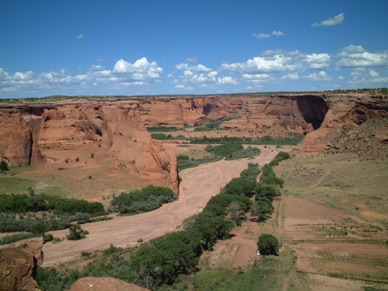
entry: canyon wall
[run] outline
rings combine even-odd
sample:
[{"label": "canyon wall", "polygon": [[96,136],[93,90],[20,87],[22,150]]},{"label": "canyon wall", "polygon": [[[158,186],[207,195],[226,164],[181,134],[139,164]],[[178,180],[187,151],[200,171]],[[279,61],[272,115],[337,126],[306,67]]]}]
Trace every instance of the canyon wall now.
[{"label": "canyon wall", "polygon": [[330,136],[336,135],[344,128],[356,128],[367,121],[376,118],[384,118],[388,116],[388,100],[387,96],[371,96],[367,94],[355,94],[340,94],[324,95],[323,100],[327,105],[328,109],[320,126],[308,134],[306,136],[297,149],[301,152],[315,152],[325,150],[330,148]]},{"label": "canyon wall", "polygon": [[139,109],[146,126],[175,126],[182,129],[186,125],[197,125],[205,123],[212,120],[225,119],[229,119],[229,121],[224,122],[223,126],[227,128],[235,128],[243,130],[252,130],[259,134],[285,135],[287,132],[306,133],[318,128],[322,122],[328,109],[326,103],[320,95],[289,95],[271,96],[267,95],[241,96],[205,96],[173,98],[145,98],[139,101]]},{"label": "canyon wall", "polygon": [[[103,102],[72,103],[47,107],[42,106],[42,111],[35,107],[33,111],[30,106],[23,106],[16,108],[0,110],[1,141],[0,146],[0,152],[1,158],[11,165],[31,165],[43,162],[56,163],[70,160],[67,156],[62,155],[60,151],[71,153],[88,151],[91,156],[90,145],[94,145],[104,156],[103,162],[107,167],[107,172],[111,168],[120,169],[132,176],[150,180],[162,179],[177,192],[178,187],[177,165],[175,154],[167,151],[160,141],[152,140],[141,119],[138,108],[138,103],[133,101],[124,101],[112,104]],[[42,151],[49,154],[42,156]]]},{"label": "canyon wall", "polygon": [[344,127],[355,127],[374,117],[382,117],[387,115],[388,108],[386,96],[326,94],[280,94],[274,95],[254,94],[163,97],[116,98],[112,97],[69,98],[60,102],[44,101],[32,104],[6,105],[0,106],[0,158],[12,165],[27,165],[56,162],[71,159],[60,155],[63,151],[76,155],[78,151],[98,150],[104,157],[103,162],[109,167],[123,170],[130,175],[146,179],[159,179],[167,181],[172,188],[177,190],[178,184],[175,153],[166,150],[160,141],[153,140],[145,127],[170,126],[182,128],[186,125],[201,125],[213,120],[224,120],[221,126],[234,132],[247,132],[252,136],[286,136],[292,132],[307,135],[298,149],[305,151],[318,151],[326,148],[325,136],[332,130]]}]

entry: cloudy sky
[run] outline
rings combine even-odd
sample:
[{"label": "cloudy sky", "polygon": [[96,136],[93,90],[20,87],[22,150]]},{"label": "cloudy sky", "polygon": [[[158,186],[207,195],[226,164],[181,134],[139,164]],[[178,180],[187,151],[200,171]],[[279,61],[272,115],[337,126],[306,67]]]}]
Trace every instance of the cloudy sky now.
[{"label": "cloudy sky", "polygon": [[37,97],[60,94],[73,95],[123,95],[190,94],[279,91],[326,90],[388,86],[388,0],[279,0],[269,1],[247,0],[136,0],[129,1],[107,0],[1,0],[0,5],[0,98],[15,97]]}]

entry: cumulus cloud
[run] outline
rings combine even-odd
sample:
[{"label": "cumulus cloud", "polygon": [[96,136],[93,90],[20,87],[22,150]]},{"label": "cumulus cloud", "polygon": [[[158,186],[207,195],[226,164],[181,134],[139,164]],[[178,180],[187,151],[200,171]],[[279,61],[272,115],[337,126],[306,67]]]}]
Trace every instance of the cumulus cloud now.
[{"label": "cumulus cloud", "polygon": [[161,76],[163,69],[158,66],[156,62],[150,62],[144,57],[132,63],[130,63],[122,59],[116,62],[112,70],[106,69],[102,66],[94,65],[90,67],[89,71],[83,74],[71,74],[64,70],[57,72],[44,72],[37,74],[31,71],[21,72],[17,72],[12,75],[0,68],[0,92],[36,90],[43,89],[63,89],[86,88],[100,85],[104,85],[108,88],[118,89],[130,86],[147,86],[158,80]]},{"label": "cumulus cloud", "polygon": [[83,33],[79,34],[76,38],[77,40],[81,40],[85,38],[84,34]]},{"label": "cumulus cloud", "polygon": [[186,63],[182,63],[177,65],[176,64],[176,69],[179,70],[195,72],[209,72],[213,70],[201,64],[195,65],[192,66]]},{"label": "cumulus cloud", "polygon": [[371,67],[388,66],[388,51],[378,52],[374,53],[366,51],[362,46],[358,45],[349,45],[341,50],[337,55],[338,59],[337,65],[339,68],[362,67]]},{"label": "cumulus cloud", "polygon": [[260,56],[255,57],[244,62],[225,64],[221,64],[221,69],[227,71],[241,72],[243,73],[250,74],[271,73],[278,72],[293,71],[311,69],[323,69],[329,67],[331,58],[327,53],[315,54],[304,54],[297,51],[288,52],[280,51],[266,51]]},{"label": "cumulus cloud", "polygon": [[325,71],[321,71],[317,73],[313,73],[305,77],[307,79],[322,81],[325,80],[329,80],[331,79]]},{"label": "cumulus cloud", "polygon": [[147,58],[143,57],[132,64],[122,59],[117,61],[113,69],[114,73],[124,74],[128,75],[135,80],[140,80],[153,79],[160,78],[161,73],[164,72],[162,68],[158,66],[156,62],[148,62]]},{"label": "cumulus cloud", "polygon": [[195,65],[190,65],[186,63],[182,63],[175,66],[176,70],[182,71],[179,78],[181,83],[175,86],[175,88],[182,89],[187,89],[188,85],[186,84],[196,85],[201,87],[205,87],[217,85],[235,85],[239,82],[234,78],[230,76],[219,76],[217,71],[214,70],[201,64]]},{"label": "cumulus cloud", "polygon": [[311,27],[331,26],[335,26],[339,25],[343,23],[345,16],[344,18],[344,13],[341,13],[331,18],[321,21],[322,22],[312,24]]},{"label": "cumulus cloud", "polygon": [[265,39],[270,38],[274,36],[278,37],[283,36],[284,36],[284,33],[281,31],[272,31],[272,33],[271,34],[265,33],[253,33],[252,36],[259,39]]}]

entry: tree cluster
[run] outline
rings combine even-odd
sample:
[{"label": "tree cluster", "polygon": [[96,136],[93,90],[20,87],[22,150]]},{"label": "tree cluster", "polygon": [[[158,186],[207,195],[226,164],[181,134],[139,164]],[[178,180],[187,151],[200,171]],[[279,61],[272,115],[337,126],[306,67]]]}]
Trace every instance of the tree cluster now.
[{"label": "tree cluster", "polygon": [[123,215],[135,214],[154,210],[160,207],[165,203],[168,203],[177,199],[177,198],[171,189],[157,186],[150,185],[145,188],[138,190],[132,191],[128,193],[122,193],[118,196],[113,198],[111,202],[111,209],[116,212],[118,212]]},{"label": "tree cluster", "polygon": [[44,194],[35,195],[17,194],[13,194],[9,195],[5,194],[0,194],[0,212],[12,212],[21,213],[30,212],[47,211],[51,210],[55,213],[61,213],[74,214],[78,212],[88,213],[95,216],[96,215],[104,214],[105,212],[103,205],[98,202],[89,202],[85,200],[70,198],[65,198],[57,196],[51,196]]}]

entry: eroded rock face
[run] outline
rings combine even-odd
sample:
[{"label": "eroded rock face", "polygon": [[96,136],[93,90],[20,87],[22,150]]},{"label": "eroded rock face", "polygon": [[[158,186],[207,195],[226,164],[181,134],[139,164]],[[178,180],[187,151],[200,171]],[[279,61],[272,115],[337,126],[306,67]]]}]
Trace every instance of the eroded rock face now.
[{"label": "eroded rock face", "polygon": [[145,124],[148,126],[174,126],[182,128],[185,124],[194,125],[205,123],[210,120],[214,120],[226,118],[231,120],[224,122],[223,126],[227,128],[234,128],[242,130],[252,130],[261,135],[269,134],[276,135],[283,135],[288,133],[286,132],[307,133],[319,128],[329,107],[320,95],[285,95],[273,96],[259,95],[257,96],[214,96],[171,98],[146,99],[139,101],[140,104],[139,109]]},{"label": "eroded rock face", "polygon": [[43,254],[42,250],[43,242],[42,238],[34,238],[3,246],[0,246],[0,290],[40,290],[34,278],[35,277],[38,266],[43,263]]},{"label": "eroded rock face", "polygon": [[121,280],[115,278],[105,277],[87,277],[79,279],[75,282],[69,290],[70,291],[108,291],[106,290],[113,291],[125,291],[129,290],[134,291],[145,291],[150,290],[139,286],[133,284],[127,283]]},{"label": "eroded rock face", "polygon": [[98,143],[105,152],[105,160],[114,161],[114,167],[126,170],[129,175],[147,179],[164,179],[169,181],[173,189],[177,190],[178,185],[176,165],[176,157],[167,152],[160,141],[152,140],[150,135],[144,126],[139,114],[138,105],[135,101],[121,104],[88,104],[59,106],[54,109],[45,110],[42,115],[42,120],[39,137],[39,143],[41,147],[66,147],[70,146],[82,148],[87,143]]},{"label": "eroded rock face", "polygon": [[355,128],[367,121],[373,118],[382,118],[388,116],[388,101],[386,96],[377,96],[359,95],[355,94],[353,95],[330,95],[324,97],[325,101],[328,106],[328,110],[320,127],[306,135],[306,136],[302,142],[298,147],[298,149],[304,152],[316,152],[328,149],[330,146],[327,138],[329,134],[342,129],[343,128]]},{"label": "eroded rock face", "polygon": [[28,124],[22,115],[20,111],[13,109],[0,109],[0,158],[7,162],[10,165],[29,165],[35,163],[43,162],[43,157],[37,144],[37,137],[31,130]]}]

